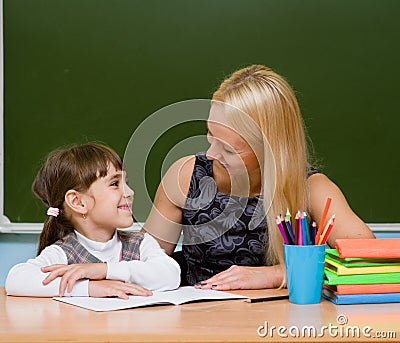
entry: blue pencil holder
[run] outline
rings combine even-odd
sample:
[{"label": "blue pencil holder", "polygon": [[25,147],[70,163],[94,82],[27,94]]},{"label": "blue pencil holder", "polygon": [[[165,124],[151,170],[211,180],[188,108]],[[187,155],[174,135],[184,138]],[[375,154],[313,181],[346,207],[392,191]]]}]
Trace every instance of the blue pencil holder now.
[{"label": "blue pencil holder", "polygon": [[289,297],[289,302],[296,304],[315,304],[320,302],[321,298],[323,280],[325,253],[326,244],[320,245],[307,245],[303,246],[295,245],[288,245],[284,244],[284,259]]}]

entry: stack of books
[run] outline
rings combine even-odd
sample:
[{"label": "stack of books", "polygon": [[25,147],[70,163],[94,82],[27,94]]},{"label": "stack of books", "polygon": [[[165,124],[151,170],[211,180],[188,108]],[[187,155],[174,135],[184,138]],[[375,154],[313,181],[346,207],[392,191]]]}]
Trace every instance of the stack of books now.
[{"label": "stack of books", "polygon": [[336,239],[336,249],[327,249],[326,252],[324,276],[324,283],[322,292],[322,296],[336,304],[394,303],[392,302],[400,302],[400,239],[396,238],[390,239]]}]

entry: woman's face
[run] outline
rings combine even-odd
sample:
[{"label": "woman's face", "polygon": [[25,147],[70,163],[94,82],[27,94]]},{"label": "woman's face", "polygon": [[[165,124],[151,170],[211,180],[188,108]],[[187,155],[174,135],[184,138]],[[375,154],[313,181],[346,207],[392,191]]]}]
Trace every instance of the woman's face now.
[{"label": "woman's face", "polygon": [[223,112],[223,107],[219,105],[212,105],[207,123],[208,130],[207,135],[210,146],[206,153],[207,158],[218,162],[223,168],[227,170],[230,175],[242,175],[246,174],[250,177],[255,170],[259,172],[260,168],[256,155],[250,145],[227,121]]}]

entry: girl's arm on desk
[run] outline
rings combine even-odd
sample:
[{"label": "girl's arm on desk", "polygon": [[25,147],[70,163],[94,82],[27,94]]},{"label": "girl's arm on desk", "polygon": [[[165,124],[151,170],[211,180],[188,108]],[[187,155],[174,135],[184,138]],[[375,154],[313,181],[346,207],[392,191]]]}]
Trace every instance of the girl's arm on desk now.
[{"label": "girl's arm on desk", "polygon": [[[16,296],[47,297],[60,296],[59,290],[61,278],[57,278],[48,284],[44,285],[43,281],[48,273],[42,272],[40,267],[28,261],[27,263],[22,263],[15,266],[11,269],[7,278],[5,286],[7,295]],[[149,295],[147,290],[135,284],[130,284],[115,280],[95,280],[83,279],[77,281],[74,285],[70,293],[63,293],[68,296],[87,296],[98,297],[117,296],[126,299],[130,294],[135,295]]]},{"label": "girl's arm on desk", "polygon": [[160,247],[156,240],[150,235],[146,233],[140,247],[140,259],[129,261],[119,261],[115,258],[104,263],[93,263],[62,265],[58,264],[49,266],[42,268],[42,272],[51,272],[44,281],[45,285],[61,276],[60,294],[66,289],[70,292],[76,281],[81,279],[102,280],[100,279],[117,280],[132,284],[136,284],[151,290],[163,291],[177,288],[179,286],[180,274],[180,268],[176,261],[168,256]]},{"label": "girl's arm on desk", "polygon": [[[94,264],[74,265],[67,265],[67,258],[63,250],[57,246],[52,246],[45,248],[39,256],[24,263],[18,264],[11,269],[6,281],[6,290],[8,295],[33,296],[57,296],[62,294],[69,281],[71,281],[70,296],[108,296],[113,295],[120,296],[121,292],[125,294],[148,295],[147,288],[153,290],[162,290],[178,288],[180,279],[180,270],[179,265],[162,251],[157,243],[150,235],[146,234],[140,248],[140,260],[133,261],[107,262],[107,282],[95,281],[84,275],[85,269],[89,269]],[[63,280],[63,291],[59,288],[64,273],[69,280]],[[73,273],[80,273],[79,277]],[[45,285],[42,283],[46,279]]]},{"label": "girl's arm on desk", "polygon": [[[67,264],[67,258],[61,248],[57,246],[50,246],[45,248],[39,256],[34,259],[30,259],[25,263],[18,264],[11,268],[8,274],[5,284],[7,295],[24,296],[50,297],[59,295],[60,278],[58,278],[46,285],[42,283],[48,273],[41,272],[41,268],[49,265],[58,264]],[[73,296],[88,296],[88,286],[89,280],[81,280],[76,283],[70,295]]]}]

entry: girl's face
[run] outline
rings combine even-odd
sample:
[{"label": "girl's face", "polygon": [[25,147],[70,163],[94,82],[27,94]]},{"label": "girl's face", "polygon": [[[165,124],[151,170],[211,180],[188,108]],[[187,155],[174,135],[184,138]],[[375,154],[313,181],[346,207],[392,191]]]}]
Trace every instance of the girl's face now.
[{"label": "girl's face", "polygon": [[114,230],[117,228],[125,228],[133,225],[132,210],[132,206],[134,191],[127,185],[125,172],[118,170],[111,164],[105,177],[99,178],[91,185],[85,194],[88,207],[88,213],[87,217],[88,223],[95,229],[100,229],[108,231]]},{"label": "girl's face", "polygon": [[207,136],[210,146],[206,153],[207,158],[218,162],[223,168],[227,170],[230,175],[242,175],[246,174],[250,175],[255,171],[259,171],[260,169],[256,154],[246,140],[234,129],[227,122],[220,106],[213,105],[211,108],[209,118],[207,122],[208,131]]}]

